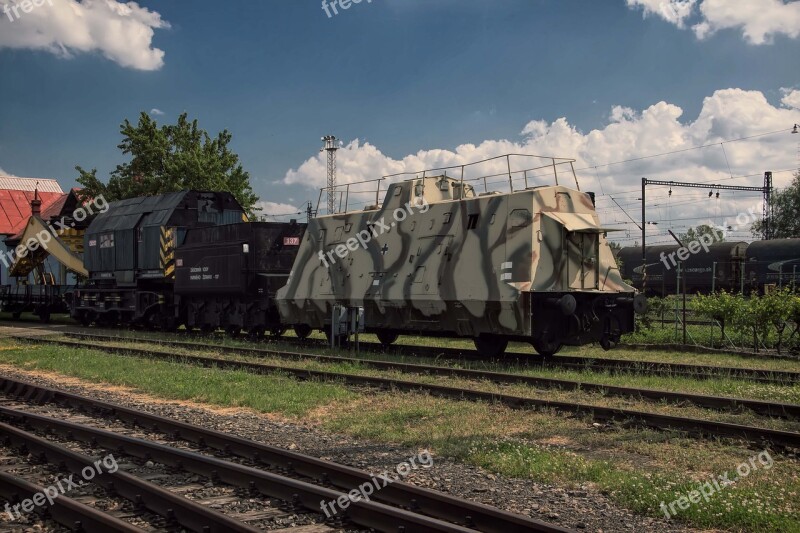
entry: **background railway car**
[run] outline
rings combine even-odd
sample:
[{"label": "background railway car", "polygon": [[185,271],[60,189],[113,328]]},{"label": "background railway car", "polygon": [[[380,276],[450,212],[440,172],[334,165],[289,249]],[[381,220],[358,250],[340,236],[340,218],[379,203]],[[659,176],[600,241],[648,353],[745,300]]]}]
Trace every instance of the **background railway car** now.
[{"label": "background railway car", "polygon": [[745,279],[750,288],[763,292],[768,284],[783,287],[800,282],[800,237],[790,239],[776,239],[765,241],[756,241],[747,246],[745,268]]},{"label": "background railway car", "polygon": [[[746,242],[724,242],[710,245],[707,252],[701,248],[698,253],[690,254],[682,263],[681,272],[685,279],[687,293],[709,293],[713,285],[716,290],[736,290],[740,281],[742,264],[745,258],[745,252],[748,246]],[[681,280],[681,287],[676,286],[678,282],[677,253],[681,247],[677,245],[662,245],[646,247],[646,286],[643,282],[643,274],[641,247],[626,247],[619,251],[618,258],[622,264],[621,269],[624,278],[633,281],[633,286],[649,295],[664,296],[682,291],[684,280]]]},{"label": "background railway car", "polygon": [[[261,337],[266,330],[278,336],[283,330],[274,300],[275,294],[286,282],[307,225],[292,222],[286,223],[258,222],[233,224],[187,230],[184,242],[176,249],[175,260],[176,267],[175,288],[176,302],[180,316],[179,321],[189,328],[198,328],[209,332],[221,327],[233,336],[244,329],[253,338]],[[308,335],[311,329],[301,330],[297,333]]]},{"label": "background railway car", "polygon": [[177,328],[178,322],[172,288],[175,271],[174,255],[176,246],[182,243],[188,229],[240,222],[245,215],[242,208],[229,192],[183,191],[148,197],[139,197],[111,203],[107,211],[96,216],[86,231],[84,238],[84,262],[89,275],[86,283],[74,292],[70,315],[85,324],[95,322],[106,325],[119,323],[157,326],[167,330]]}]

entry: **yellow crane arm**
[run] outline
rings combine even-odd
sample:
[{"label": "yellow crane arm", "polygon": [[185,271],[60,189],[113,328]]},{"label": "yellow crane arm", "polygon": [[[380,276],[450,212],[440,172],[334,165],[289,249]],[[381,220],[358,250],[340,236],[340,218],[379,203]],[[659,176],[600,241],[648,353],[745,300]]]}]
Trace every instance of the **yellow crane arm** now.
[{"label": "yellow crane arm", "polygon": [[[10,275],[16,277],[27,277],[36,266],[42,264],[50,254],[69,270],[81,276],[88,277],[88,272],[84,266],[82,259],[72,251],[68,245],[57,235],[52,232],[49,226],[42,221],[38,216],[31,216],[28,221],[19,243],[23,248],[17,247],[22,253],[15,253],[13,262],[9,270]],[[66,229],[65,233],[78,233],[74,230]],[[77,235],[69,235],[69,239],[74,239]]]}]

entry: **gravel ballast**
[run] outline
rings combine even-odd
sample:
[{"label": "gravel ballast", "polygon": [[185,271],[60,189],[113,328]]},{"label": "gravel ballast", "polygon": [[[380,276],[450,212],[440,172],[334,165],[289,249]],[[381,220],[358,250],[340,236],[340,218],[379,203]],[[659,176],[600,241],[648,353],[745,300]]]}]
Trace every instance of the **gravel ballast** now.
[{"label": "gravel ballast", "polygon": [[[350,438],[345,435],[329,433],[309,424],[287,421],[274,416],[242,409],[224,408],[165,400],[121,388],[93,384],[49,373],[24,371],[8,365],[0,365],[0,372],[6,376],[95,398],[220,431],[362,469],[376,474],[395,470],[398,464],[418,455],[422,450]],[[691,531],[677,522],[640,516],[618,506],[591,486],[567,488],[500,476],[486,470],[434,455],[433,468],[413,470],[404,481],[414,484],[577,530],[600,532],[657,531],[662,532]]]}]

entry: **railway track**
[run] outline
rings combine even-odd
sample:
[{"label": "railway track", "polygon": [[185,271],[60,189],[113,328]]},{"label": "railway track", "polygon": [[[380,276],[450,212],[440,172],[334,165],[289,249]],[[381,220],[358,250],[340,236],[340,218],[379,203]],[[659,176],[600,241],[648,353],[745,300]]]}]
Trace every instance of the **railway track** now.
[{"label": "railway track", "polygon": [[192,356],[149,349],[122,347],[37,337],[18,337],[36,343],[95,349],[109,353],[192,364],[205,367],[243,370],[255,373],[269,374],[278,372],[292,376],[298,379],[336,381],[352,386],[364,386],[373,388],[425,392],[439,397],[475,401],[498,402],[513,408],[548,408],[577,415],[589,416],[600,422],[613,421],[661,430],[677,430],[696,437],[730,437],[761,446],[769,442],[775,447],[792,451],[800,449],[800,433],[699,419],[578,403],[538,399],[484,391],[429,384],[411,381],[306,369],[209,357]]},{"label": "railway track", "polygon": [[[534,354],[519,352],[507,352],[502,358],[501,362],[530,366],[553,367],[567,369],[601,371],[672,377],[686,377],[698,379],[706,379],[726,377],[770,384],[800,383],[800,372],[778,371],[762,369],[656,362],[648,361],[559,355],[546,359]],[[399,355],[411,355],[453,359],[462,359],[475,360],[476,352],[466,349],[433,347],[409,345],[393,345],[387,348],[378,343],[362,343],[360,345],[362,349],[377,353],[389,353]],[[281,339],[282,342],[299,342],[291,339]],[[324,348],[325,343],[319,342]]]},{"label": "railway track", "polygon": [[[109,451],[122,459],[118,470],[95,478],[108,497],[127,500],[128,504],[120,506],[123,518],[144,521],[153,529],[184,528],[191,531],[257,531],[265,529],[269,521],[280,515],[322,515],[319,502],[347,498],[346,494],[376,480],[367,472],[122,406],[17,380],[0,379],[0,438],[22,455],[34,458],[38,464],[54,463],[61,472],[76,476]],[[343,521],[334,520],[314,531],[369,529],[381,531],[504,532],[566,532],[564,528],[401,482],[394,482],[373,493],[370,501],[354,501],[338,515]],[[111,526],[87,531],[130,531],[119,517],[83,508],[66,499],[61,524],[74,527],[74,518],[110,522]],[[7,475],[0,477],[0,493],[10,500],[35,490],[28,481]],[[215,487],[227,487],[226,496],[198,502],[186,497],[197,485],[197,477],[208,480]],[[248,513],[225,513],[226,507],[242,500],[248,501]],[[223,513],[208,508],[209,500],[221,505]],[[169,488],[142,479],[148,475]],[[90,449],[90,455],[73,450],[77,447]],[[96,425],[115,426],[112,432]],[[319,524],[321,516],[306,521]],[[175,487],[175,478],[184,478]]]},{"label": "railway track", "polygon": [[564,390],[578,390],[636,399],[644,399],[657,402],[689,403],[701,407],[713,409],[736,411],[747,409],[761,415],[782,418],[800,419],[800,405],[738,398],[724,397],[589,383],[560,379],[529,376],[517,374],[398,362],[313,354],[298,352],[289,352],[260,348],[229,347],[182,341],[165,341],[142,338],[76,333],[68,333],[68,337],[115,342],[135,342],[198,350],[212,349],[225,354],[275,357],[292,360],[310,360],[327,363],[349,363],[379,370],[387,370],[420,375],[435,375],[487,381],[503,384],[523,384],[540,388],[552,388]]},{"label": "railway track", "polygon": [[[559,355],[546,359],[530,353],[518,352],[507,352],[499,362],[527,367],[544,367],[583,371],[587,370],[592,371],[700,379],[729,378],[761,383],[782,385],[800,383],[800,372],[763,369],[646,361]],[[360,342],[361,350],[377,354],[425,357],[458,361],[474,361],[479,358],[474,350],[466,349],[394,344],[387,348],[379,343]],[[123,338],[117,336],[88,333],[85,328],[78,326],[64,326],[71,329],[61,331],[64,335],[88,338],[96,337]],[[280,342],[303,346],[327,347],[327,342],[315,339],[300,340],[293,338],[281,337]],[[156,343],[172,343],[208,347],[209,343],[186,341],[168,341],[150,338],[141,340]],[[48,329],[47,325],[22,323],[19,327],[34,329]],[[270,353],[281,353],[277,350],[261,349]],[[258,351],[260,348],[240,348],[249,351]],[[197,337],[192,333],[184,333],[190,337]],[[133,337],[124,337],[124,339],[136,339]],[[215,349],[221,345],[214,344]],[[209,338],[204,334],[203,339]]]}]

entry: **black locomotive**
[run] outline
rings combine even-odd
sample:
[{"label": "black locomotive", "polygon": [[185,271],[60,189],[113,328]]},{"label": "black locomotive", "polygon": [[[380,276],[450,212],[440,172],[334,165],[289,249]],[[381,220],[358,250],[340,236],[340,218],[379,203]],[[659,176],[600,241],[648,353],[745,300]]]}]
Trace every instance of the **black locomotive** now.
[{"label": "black locomotive", "polygon": [[135,198],[112,203],[105,213],[98,214],[86,230],[84,262],[89,273],[89,279],[73,291],[70,306],[72,317],[84,324],[115,325],[120,324],[173,330],[182,325],[210,330],[222,327],[233,333],[244,329],[256,336],[279,329],[280,323],[272,298],[275,291],[285,283],[305,228],[303,223],[248,223],[242,208],[229,192],[182,191],[155,196]]}]

